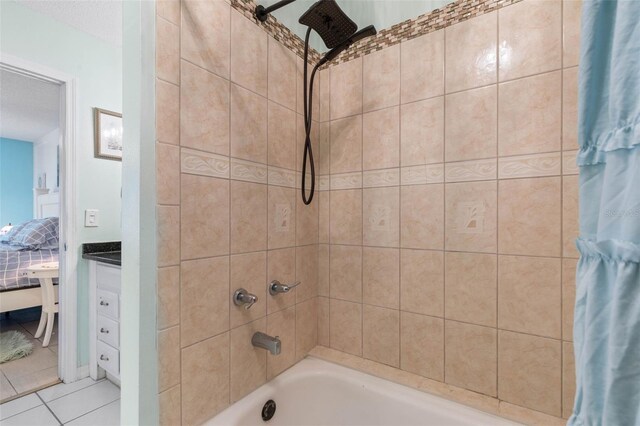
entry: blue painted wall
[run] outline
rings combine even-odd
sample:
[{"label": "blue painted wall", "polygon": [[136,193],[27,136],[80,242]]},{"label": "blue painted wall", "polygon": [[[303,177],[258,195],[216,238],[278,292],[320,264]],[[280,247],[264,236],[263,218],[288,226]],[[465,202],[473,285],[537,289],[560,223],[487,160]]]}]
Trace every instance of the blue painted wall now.
[{"label": "blue painted wall", "polygon": [[33,143],[5,138],[0,138],[0,227],[9,223],[16,224],[33,219]]}]

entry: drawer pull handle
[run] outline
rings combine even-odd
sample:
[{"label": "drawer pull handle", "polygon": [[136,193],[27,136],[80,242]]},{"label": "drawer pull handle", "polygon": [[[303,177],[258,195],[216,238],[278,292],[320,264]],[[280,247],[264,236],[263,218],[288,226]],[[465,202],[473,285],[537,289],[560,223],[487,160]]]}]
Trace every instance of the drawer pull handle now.
[{"label": "drawer pull handle", "polygon": [[109,330],[104,328],[101,328],[100,331],[101,333],[108,334],[109,332]]},{"label": "drawer pull handle", "polygon": [[100,360],[105,361],[109,361],[109,358],[108,357],[104,355],[100,355]]},{"label": "drawer pull handle", "polygon": [[109,306],[109,303],[103,300],[101,300],[100,303],[100,305],[105,306]]}]

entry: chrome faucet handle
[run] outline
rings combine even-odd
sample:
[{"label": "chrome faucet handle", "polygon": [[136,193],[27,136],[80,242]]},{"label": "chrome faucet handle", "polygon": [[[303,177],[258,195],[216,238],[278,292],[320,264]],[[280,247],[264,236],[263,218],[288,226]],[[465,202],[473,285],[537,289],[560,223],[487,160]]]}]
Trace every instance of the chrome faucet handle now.
[{"label": "chrome faucet handle", "polygon": [[258,297],[252,294],[248,293],[249,292],[242,287],[234,292],[233,301],[236,306],[244,306],[244,309],[247,310],[251,308],[258,300]]},{"label": "chrome faucet handle", "polygon": [[277,280],[273,280],[268,286],[270,295],[274,296],[281,293],[286,293],[301,284],[300,280],[296,282],[295,283],[290,285],[282,284]]}]

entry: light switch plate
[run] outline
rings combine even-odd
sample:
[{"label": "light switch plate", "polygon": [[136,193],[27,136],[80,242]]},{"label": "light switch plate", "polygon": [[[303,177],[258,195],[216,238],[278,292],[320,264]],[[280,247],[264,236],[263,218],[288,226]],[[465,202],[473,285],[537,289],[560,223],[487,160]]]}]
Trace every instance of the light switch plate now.
[{"label": "light switch plate", "polygon": [[99,210],[95,209],[86,209],[85,212],[85,227],[98,227],[99,225]]}]

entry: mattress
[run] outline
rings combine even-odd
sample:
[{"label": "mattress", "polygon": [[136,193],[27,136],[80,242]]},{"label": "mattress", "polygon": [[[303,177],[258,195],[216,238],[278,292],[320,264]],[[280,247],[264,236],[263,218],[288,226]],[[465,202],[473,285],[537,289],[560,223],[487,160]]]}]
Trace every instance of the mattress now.
[{"label": "mattress", "polygon": [[6,291],[37,286],[39,286],[39,279],[30,279],[27,274],[27,269],[34,265],[58,261],[58,249],[25,250],[24,248],[20,249],[13,247],[0,245],[0,291]]}]

